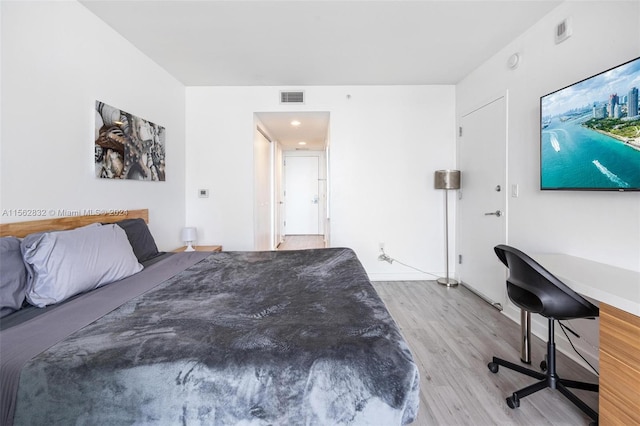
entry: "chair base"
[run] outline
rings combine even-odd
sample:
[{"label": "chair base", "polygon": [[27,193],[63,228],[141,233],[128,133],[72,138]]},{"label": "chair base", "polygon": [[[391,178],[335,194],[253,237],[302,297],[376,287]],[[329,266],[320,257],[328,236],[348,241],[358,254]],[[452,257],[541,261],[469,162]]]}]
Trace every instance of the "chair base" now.
[{"label": "chair base", "polygon": [[515,392],[509,397],[506,400],[508,406],[513,409],[519,407],[520,403],[520,399],[546,388],[556,389],[594,421],[592,425],[598,425],[598,414],[568,389],[571,388],[597,392],[599,391],[599,385],[595,384],[564,379],[558,377],[555,373],[555,364],[553,369],[549,369],[545,374],[499,358],[493,357],[492,361],[488,365],[489,370],[494,373],[498,372],[500,366],[510,369],[534,378],[538,379],[539,381]]}]

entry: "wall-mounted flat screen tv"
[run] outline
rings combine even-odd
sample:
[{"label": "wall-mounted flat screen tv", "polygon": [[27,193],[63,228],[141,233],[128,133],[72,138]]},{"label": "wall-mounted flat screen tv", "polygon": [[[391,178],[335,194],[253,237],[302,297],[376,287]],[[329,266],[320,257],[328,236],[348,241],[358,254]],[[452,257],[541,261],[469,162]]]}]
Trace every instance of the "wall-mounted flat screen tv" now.
[{"label": "wall-mounted flat screen tv", "polygon": [[542,190],[585,190],[640,191],[640,118],[638,93],[640,89],[640,57],[548,94],[540,98],[540,186]]}]

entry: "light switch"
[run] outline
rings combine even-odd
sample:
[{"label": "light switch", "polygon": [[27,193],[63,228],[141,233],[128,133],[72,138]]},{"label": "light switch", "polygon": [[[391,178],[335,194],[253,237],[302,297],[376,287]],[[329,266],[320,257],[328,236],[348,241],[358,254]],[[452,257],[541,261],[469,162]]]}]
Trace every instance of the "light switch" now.
[{"label": "light switch", "polygon": [[511,187],[511,194],[512,198],[518,198],[519,194],[519,185],[517,184],[512,184]]}]

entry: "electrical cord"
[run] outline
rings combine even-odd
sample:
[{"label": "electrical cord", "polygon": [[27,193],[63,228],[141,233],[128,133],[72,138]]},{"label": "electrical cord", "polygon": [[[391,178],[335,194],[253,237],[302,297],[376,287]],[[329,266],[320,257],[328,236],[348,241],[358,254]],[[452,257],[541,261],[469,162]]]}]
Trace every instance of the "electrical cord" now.
[{"label": "electrical cord", "polygon": [[421,269],[417,268],[402,262],[387,255],[384,251],[384,249],[380,249],[382,253],[383,254],[379,255],[378,259],[382,261],[386,261],[391,264],[395,261],[397,263],[409,268],[417,271],[434,277],[439,278],[439,276],[435,274],[421,270]]},{"label": "electrical cord", "polygon": [[558,323],[565,336],[569,342],[571,346],[577,355],[584,360],[595,373],[595,374],[599,376],[599,371],[594,368],[576,348],[565,330],[566,329],[570,331],[573,335],[579,338],[581,337],[577,334],[577,333],[567,326],[565,325],[560,321],[558,321]]}]

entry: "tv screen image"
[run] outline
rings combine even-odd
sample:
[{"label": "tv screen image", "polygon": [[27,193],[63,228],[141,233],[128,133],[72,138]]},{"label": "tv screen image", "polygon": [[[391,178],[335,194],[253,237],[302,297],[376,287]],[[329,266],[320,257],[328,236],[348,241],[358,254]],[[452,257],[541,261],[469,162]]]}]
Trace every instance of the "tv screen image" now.
[{"label": "tv screen image", "polygon": [[640,57],[541,97],[540,102],[541,133],[540,142],[540,185],[542,190],[597,190],[640,191],[640,117],[638,92],[640,88]]}]

